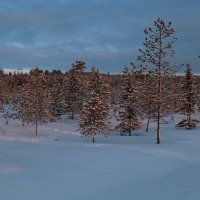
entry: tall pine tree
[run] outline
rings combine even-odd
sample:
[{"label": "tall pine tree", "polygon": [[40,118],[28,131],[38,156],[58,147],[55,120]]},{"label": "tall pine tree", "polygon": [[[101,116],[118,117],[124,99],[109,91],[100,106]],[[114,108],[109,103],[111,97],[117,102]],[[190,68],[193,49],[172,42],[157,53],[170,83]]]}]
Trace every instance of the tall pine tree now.
[{"label": "tall pine tree", "polygon": [[166,91],[166,86],[170,76],[176,72],[175,66],[170,64],[169,58],[175,55],[175,50],[173,50],[173,44],[176,39],[173,35],[175,31],[173,27],[171,22],[166,23],[159,17],[154,23],[154,27],[150,28],[150,27],[145,29],[144,32],[146,36],[144,43],[144,49],[139,49],[140,55],[138,56],[138,60],[141,61],[140,67],[145,70],[145,74],[149,71],[153,72],[156,79],[156,102],[157,124],[157,143],[160,144],[160,127],[161,119],[163,111],[168,106],[164,105],[164,98]]},{"label": "tall pine tree", "polygon": [[49,104],[48,95],[48,91],[46,86],[46,82],[44,73],[40,69],[36,67],[30,71],[28,82],[23,86],[20,93],[19,94],[19,112],[20,118],[23,124],[28,123],[26,124],[33,123],[35,124],[35,134],[38,135],[38,122],[43,123],[47,121],[49,117],[48,114],[48,102]]}]

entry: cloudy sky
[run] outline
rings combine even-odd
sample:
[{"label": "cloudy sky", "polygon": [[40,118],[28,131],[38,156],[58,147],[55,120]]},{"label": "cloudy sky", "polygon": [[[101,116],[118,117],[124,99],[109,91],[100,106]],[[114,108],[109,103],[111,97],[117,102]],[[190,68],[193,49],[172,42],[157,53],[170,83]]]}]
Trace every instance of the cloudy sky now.
[{"label": "cloudy sky", "polygon": [[152,26],[154,21],[159,17],[163,18],[166,21],[172,21],[172,24],[176,31],[175,35],[178,39],[175,45],[176,53],[174,61],[179,63],[188,62],[192,64],[194,72],[200,73],[200,58],[197,57],[200,53],[200,0],[0,0],[0,65],[4,68],[16,69],[21,66],[24,69],[36,66],[39,66],[44,69],[60,69],[64,71],[68,70],[73,62],[78,59],[84,60],[87,64],[88,69],[95,65],[100,71],[105,72],[120,73],[123,67],[129,65],[130,62],[136,60],[138,52],[138,48],[142,47],[144,39],[144,27]]}]

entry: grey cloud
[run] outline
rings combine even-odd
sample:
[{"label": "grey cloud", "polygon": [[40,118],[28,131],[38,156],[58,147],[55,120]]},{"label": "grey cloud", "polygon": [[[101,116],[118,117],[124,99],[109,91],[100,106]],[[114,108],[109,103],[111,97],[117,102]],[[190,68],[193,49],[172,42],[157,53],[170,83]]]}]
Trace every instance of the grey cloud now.
[{"label": "grey cloud", "polygon": [[45,0],[0,0],[0,25],[1,29],[0,36],[0,55],[1,65],[11,67],[20,65],[25,67],[29,66],[40,65],[45,68],[62,67],[65,71],[75,59],[83,59],[87,62],[89,66],[94,65],[103,71],[120,72],[123,66],[127,65],[137,57],[137,49],[142,46],[144,38],[143,30],[147,26],[152,26],[155,19],[160,16],[165,19],[173,22],[178,40],[175,46],[177,53],[176,62],[187,60],[193,64],[195,72],[200,72],[197,65],[200,59],[196,58],[196,54],[200,53],[200,42],[199,38],[200,24],[199,20],[200,14],[200,2],[196,0],[187,1],[185,0],[170,0],[166,1],[154,0],[128,0],[124,1],[118,0],[57,0],[53,1]]}]

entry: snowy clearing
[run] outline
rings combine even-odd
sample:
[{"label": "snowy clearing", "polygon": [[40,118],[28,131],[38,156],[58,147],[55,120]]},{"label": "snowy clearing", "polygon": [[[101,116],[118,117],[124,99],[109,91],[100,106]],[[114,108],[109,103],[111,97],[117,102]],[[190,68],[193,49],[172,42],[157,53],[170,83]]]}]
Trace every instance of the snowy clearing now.
[{"label": "snowy clearing", "polygon": [[123,136],[115,135],[108,137],[98,136],[95,144],[91,143],[91,138],[82,138],[78,133],[78,125],[77,121],[65,120],[55,123],[51,123],[40,126],[39,131],[40,137],[34,137],[34,126],[22,126],[17,120],[9,120],[7,127],[2,120],[1,125],[7,136],[0,135],[0,192],[2,200],[82,200],[134,200],[196,200],[200,199],[200,129],[198,128],[191,130],[176,129],[174,124],[167,125],[163,125],[161,131],[161,144],[157,145],[155,140],[156,136],[155,127],[152,127],[148,134],[144,134],[144,130],[139,130],[139,136]]}]

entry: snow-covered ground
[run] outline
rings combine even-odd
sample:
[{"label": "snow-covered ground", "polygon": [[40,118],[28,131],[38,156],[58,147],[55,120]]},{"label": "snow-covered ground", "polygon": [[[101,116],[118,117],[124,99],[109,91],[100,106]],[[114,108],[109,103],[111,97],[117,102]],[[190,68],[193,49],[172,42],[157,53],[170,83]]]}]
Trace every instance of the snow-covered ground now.
[{"label": "snow-covered ground", "polygon": [[157,145],[155,140],[156,134],[154,126],[147,135],[144,130],[140,130],[137,136],[124,136],[114,135],[109,137],[97,136],[97,141],[94,145],[90,139],[81,137],[78,133],[78,122],[64,119],[55,123],[50,123],[39,127],[39,137],[34,137],[34,127],[28,126],[22,127],[18,121],[14,120],[9,120],[7,127],[1,119],[1,126],[5,131],[6,137],[0,131],[0,199],[3,200],[147,200],[200,200],[200,128],[189,130],[176,129],[173,124],[167,125],[163,125],[161,131],[161,144]]}]

